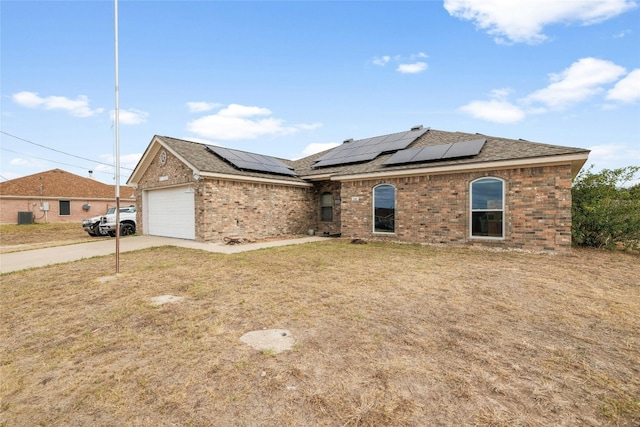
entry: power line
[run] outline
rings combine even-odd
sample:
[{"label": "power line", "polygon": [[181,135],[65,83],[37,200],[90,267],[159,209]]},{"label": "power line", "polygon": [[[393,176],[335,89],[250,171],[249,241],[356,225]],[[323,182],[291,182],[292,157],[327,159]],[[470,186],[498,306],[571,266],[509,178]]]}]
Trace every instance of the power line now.
[{"label": "power line", "polygon": [[[19,152],[9,149],[2,147],[0,147],[1,150],[33,158],[40,160],[43,160],[49,162],[67,166],[82,169],[90,169],[85,167],[66,163],[52,160],[35,156],[28,154]],[[94,169],[94,172],[103,174],[113,176],[113,173],[104,171],[95,171]]]},{"label": "power line", "polygon": [[[8,133],[0,130],[0,133],[27,143],[43,148],[62,154],[83,160],[88,161],[106,166],[115,167],[115,165],[98,161],[91,159],[86,158],[72,154],[36,143],[20,137]],[[132,171],[134,170],[130,168],[122,167],[120,168],[125,169]],[[45,159],[40,159],[43,160],[52,161]]]}]

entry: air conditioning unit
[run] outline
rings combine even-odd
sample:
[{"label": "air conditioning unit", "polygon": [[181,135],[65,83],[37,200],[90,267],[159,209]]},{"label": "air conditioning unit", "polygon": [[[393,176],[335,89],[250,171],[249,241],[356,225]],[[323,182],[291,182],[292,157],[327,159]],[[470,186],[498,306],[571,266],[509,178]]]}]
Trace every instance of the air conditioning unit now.
[{"label": "air conditioning unit", "polygon": [[33,215],[33,213],[29,211],[25,211],[27,212],[18,212],[18,223],[19,225],[26,224],[33,224],[34,220]]}]

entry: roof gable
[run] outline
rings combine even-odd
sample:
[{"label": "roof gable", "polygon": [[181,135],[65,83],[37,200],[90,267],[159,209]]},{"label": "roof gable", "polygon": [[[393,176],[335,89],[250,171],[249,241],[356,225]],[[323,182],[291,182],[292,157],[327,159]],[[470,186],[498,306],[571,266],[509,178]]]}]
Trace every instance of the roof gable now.
[{"label": "roof gable", "polygon": [[[163,136],[155,135],[128,181],[129,185],[137,185],[154,157],[161,148],[165,148],[179,159],[196,174],[200,176],[213,175],[221,177],[254,180],[266,180],[296,185],[308,185],[306,181],[294,175],[284,175],[235,167],[232,163],[213,153],[207,144]],[[276,160],[288,167],[293,163],[289,160],[268,156],[258,156]]]}]

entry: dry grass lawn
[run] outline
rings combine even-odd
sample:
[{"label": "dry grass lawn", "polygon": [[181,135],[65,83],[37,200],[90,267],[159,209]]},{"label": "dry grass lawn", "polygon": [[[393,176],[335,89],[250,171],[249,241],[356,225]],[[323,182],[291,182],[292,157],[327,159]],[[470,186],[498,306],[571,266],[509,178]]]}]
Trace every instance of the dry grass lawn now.
[{"label": "dry grass lawn", "polygon": [[6,224],[0,224],[0,253],[4,253],[36,249],[55,246],[77,243],[82,243],[102,239],[107,237],[93,237],[84,231],[80,223],[49,223],[45,224],[30,224],[26,225]]},{"label": "dry grass lawn", "polygon": [[[640,257],[631,254],[578,250],[567,256],[484,251],[471,249],[371,243],[361,246],[340,239],[227,255],[167,247],[121,254],[121,274],[114,277],[112,256],[1,275],[0,424],[10,426],[464,426],[640,426]],[[238,340],[244,333],[265,328],[287,328],[297,339],[293,350],[279,354],[254,350]],[[154,307],[149,298],[167,294],[186,297],[181,302]]]}]

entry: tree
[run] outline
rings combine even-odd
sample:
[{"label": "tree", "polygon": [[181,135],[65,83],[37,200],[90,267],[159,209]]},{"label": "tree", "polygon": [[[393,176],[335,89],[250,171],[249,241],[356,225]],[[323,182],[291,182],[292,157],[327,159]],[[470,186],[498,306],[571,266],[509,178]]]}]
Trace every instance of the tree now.
[{"label": "tree", "polygon": [[638,249],[640,242],[640,184],[629,187],[624,186],[638,179],[640,171],[640,166],[630,166],[611,170],[605,169],[597,173],[592,173],[591,168],[581,171],[574,181],[572,191],[572,231],[573,243],[579,245],[613,249],[620,245],[629,248]]}]

